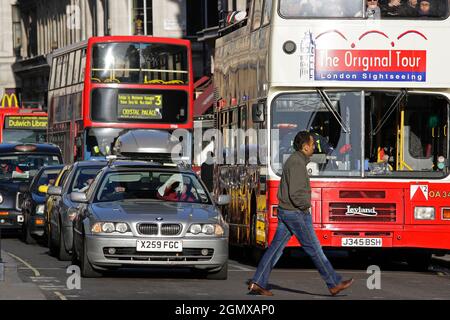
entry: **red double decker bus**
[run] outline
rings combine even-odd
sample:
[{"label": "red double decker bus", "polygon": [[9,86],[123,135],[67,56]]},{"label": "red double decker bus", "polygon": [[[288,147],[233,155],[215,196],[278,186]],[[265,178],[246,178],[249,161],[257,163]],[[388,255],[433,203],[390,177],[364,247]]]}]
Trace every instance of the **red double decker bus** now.
[{"label": "red double decker bus", "polygon": [[172,131],[178,129],[192,130],[193,126],[193,80],[191,46],[189,41],[180,39],[139,36],[109,36],[107,37],[92,37],[87,41],[79,43],[54,51],[50,58],[51,72],[49,84],[49,118],[48,131],[49,141],[59,145],[63,153],[64,160],[67,164],[73,161],[104,157],[111,153],[114,142],[118,136],[132,129],[156,129]]},{"label": "red double decker bus", "polygon": [[47,126],[47,113],[39,109],[8,108],[2,108],[0,111],[0,143],[14,143],[18,142],[25,143],[39,143],[46,142]]}]

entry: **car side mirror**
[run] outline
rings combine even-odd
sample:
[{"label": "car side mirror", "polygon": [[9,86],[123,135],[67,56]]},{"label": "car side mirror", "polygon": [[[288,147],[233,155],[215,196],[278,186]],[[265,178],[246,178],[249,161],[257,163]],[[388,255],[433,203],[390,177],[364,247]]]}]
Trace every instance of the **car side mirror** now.
[{"label": "car side mirror", "polygon": [[42,185],[38,187],[38,191],[41,193],[47,194],[46,193],[48,192],[49,186],[47,185]]},{"label": "car side mirror", "polygon": [[264,122],[265,118],[264,120],[265,103],[263,102],[259,102],[257,103],[252,105],[252,121],[255,123],[259,123]]},{"label": "car side mirror", "polygon": [[72,202],[79,203],[87,203],[88,201],[86,194],[83,192],[73,192],[70,194],[70,198]]},{"label": "car side mirror", "polygon": [[231,200],[229,195],[219,195],[217,202],[217,205],[221,206],[228,205],[230,203],[230,199]]},{"label": "car side mirror", "polygon": [[29,190],[29,186],[27,184],[23,183],[22,182],[19,186],[19,192],[24,193],[28,192]]},{"label": "car side mirror", "polygon": [[60,196],[62,193],[62,188],[59,186],[50,186],[49,188],[48,186],[48,190],[47,193],[51,196]]}]

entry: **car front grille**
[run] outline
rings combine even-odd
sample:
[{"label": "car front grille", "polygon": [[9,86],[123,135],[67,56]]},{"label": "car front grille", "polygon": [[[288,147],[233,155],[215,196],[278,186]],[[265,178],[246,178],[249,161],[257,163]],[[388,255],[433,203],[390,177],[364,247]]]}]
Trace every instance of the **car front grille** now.
[{"label": "car front grille", "polygon": [[158,225],[156,224],[139,224],[138,226],[138,230],[140,234],[147,235],[157,235],[158,233]]},{"label": "car front grille", "polygon": [[106,259],[126,261],[207,261],[212,259],[214,253],[214,249],[207,249],[207,255],[202,254],[202,248],[186,248],[181,252],[139,252],[134,248],[125,248],[115,247],[115,254],[110,254],[109,251],[110,247],[106,248],[103,248],[103,252]]},{"label": "car front grille", "polygon": [[158,235],[159,233],[158,232],[160,228],[160,234],[164,236],[176,236],[180,234],[182,230],[182,226],[179,224],[163,224],[159,225],[155,223],[143,223],[138,225],[138,232],[143,235]]},{"label": "car front grille", "polygon": [[182,229],[180,224],[162,224],[161,227],[161,235],[168,236],[176,236],[176,235],[180,234],[181,230]]}]

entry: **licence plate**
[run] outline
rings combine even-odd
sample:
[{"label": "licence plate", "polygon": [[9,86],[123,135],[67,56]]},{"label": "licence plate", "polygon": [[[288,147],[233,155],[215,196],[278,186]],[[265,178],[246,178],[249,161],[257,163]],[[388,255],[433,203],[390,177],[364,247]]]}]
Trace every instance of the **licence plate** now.
[{"label": "licence plate", "polygon": [[382,247],[382,238],[343,238],[342,237],[341,242],[342,247]]},{"label": "licence plate", "polygon": [[137,240],[136,250],[138,251],[157,252],[182,252],[182,241],[174,240]]}]

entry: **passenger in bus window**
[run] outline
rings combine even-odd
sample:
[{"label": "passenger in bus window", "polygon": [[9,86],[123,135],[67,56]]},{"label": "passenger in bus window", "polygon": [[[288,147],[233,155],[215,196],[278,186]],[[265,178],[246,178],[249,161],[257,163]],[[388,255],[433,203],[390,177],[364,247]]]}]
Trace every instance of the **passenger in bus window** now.
[{"label": "passenger in bus window", "polygon": [[400,10],[400,15],[403,17],[417,17],[418,15],[418,0],[408,0],[407,2],[403,4]]},{"label": "passenger in bus window", "polygon": [[400,15],[401,4],[401,0],[389,0],[389,2],[385,5],[381,7],[381,10],[382,16],[389,17],[396,17]]},{"label": "passenger in bus window", "polygon": [[378,0],[367,0],[367,9],[366,14],[368,19],[380,19],[381,17],[381,10],[379,6]]},{"label": "passenger in bus window", "polygon": [[419,2],[419,6],[418,15],[422,17],[432,16],[432,11],[431,0],[422,0]]}]

